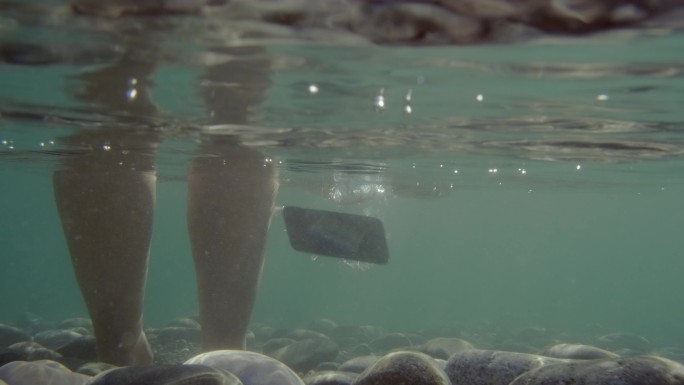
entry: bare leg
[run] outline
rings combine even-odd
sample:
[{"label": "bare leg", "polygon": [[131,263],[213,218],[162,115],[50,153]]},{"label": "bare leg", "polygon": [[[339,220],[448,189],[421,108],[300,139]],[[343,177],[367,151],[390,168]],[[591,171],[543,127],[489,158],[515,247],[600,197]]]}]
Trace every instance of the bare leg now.
[{"label": "bare leg", "polygon": [[143,298],[150,240],[152,228],[156,178],[153,172],[95,172],[85,173],[68,170],[54,173],[54,188],[56,200],[77,278],[94,327],[100,360],[117,365],[146,364],[152,362],[152,354],[142,329],[142,316]]},{"label": "bare leg", "polygon": [[[204,350],[245,348],[245,336],[255,300],[264,259],[266,237],[272,213],[277,185],[274,168],[259,152],[240,145],[237,138],[207,135],[199,151],[201,155],[194,159],[189,176],[188,209],[188,225],[198,284],[200,319],[202,330],[202,346]],[[270,61],[261,48],[222,48],[236,58],[228,63],[207,68],[206,75],[205,100],[217,124],[248,124],[248,111],[260,102],[270,83]]]},{"label": "bare leg", "polygon": [[202,329],[202,345],[204,350],[225,349],[245,349],[245,335],[256,296],[263,264],[267,232],[272,214],[276,188],[274,169],[269,163],[265,163],[263,155],[250,149],[234,145],[222,145],[217,156],[196,159],[189,177],[188,224],[198,283],[200,318]]}]

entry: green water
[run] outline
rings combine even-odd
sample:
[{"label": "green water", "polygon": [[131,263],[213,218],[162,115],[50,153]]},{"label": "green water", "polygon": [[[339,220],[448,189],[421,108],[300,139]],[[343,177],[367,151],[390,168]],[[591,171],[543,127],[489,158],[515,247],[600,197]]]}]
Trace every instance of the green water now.
[{"label": "green water", "polygon": [[[242,140],[277,161],[281,185],[276,203],[375,215],[384,221],[392,260],[385,266],[368,266],[298,253],[289,247],[282,218],[276,213],[269,234],[266,263],[253,320],[283,327],[306,325],[312,318],[327,317],[341,324],[374,324],[401,331],[460,325],[471,327],[484,324],[506,330],[540,327],[595,335],[616,331],[636,333],[662,345],[684,346],[682,294],[684,206],[684,80],[684,38],[681,34],[647,35],[621,31],[584,38],[548,38],[519,44],[425,48],[333,47],[276,44],[264,48],[274,63],[264,101],[251,108],[252,126],[239,132]],[[28,311],[54,322],[67,317],[87,315],[72,270],[52,191],[51,173],[60,165],[59,145],[48,142],[109,119],[72,98],[77,76],[98,66],[69,62],[45,66],[0,65],[0,140],[8,141],[0,146],[0,322],[13,323]],[[197,90],[204,67],[190,60],[165,62],[152,76],[151,97],[161,112],[164,140],[158,151],[157,203],[145,308],[145,325],[159,326],[174,318],[197,313],[195,278],[185,222],[186,172],[198,138],[185,126],[202,127],[209,115]],[[368,185],[370,179],[387,191],[353,204],[341,204],[330,199],[330,188]],[[372,107],[380,88],[387,102],[383,112]],[[411,90],[411,114],[405,113],[405,96]],[[39,119],[7,113],[19,111],[35,113]],[[319,93],[308,92],[310,84],[318,85]]]}]

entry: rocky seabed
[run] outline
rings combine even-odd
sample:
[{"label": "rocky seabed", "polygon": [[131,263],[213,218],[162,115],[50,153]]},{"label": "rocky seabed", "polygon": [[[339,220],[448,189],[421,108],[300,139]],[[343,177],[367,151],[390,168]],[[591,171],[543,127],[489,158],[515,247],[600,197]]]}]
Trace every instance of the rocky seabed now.
[{"label": "rocky seabed", "polygon": [[561,385],[684,385],[683,351],[674,347],[657,348],[641,336],[625,333],[614,333],[573,341],[569,335],[540,328],[531,328],[505,335],[491,331],[465,332],[454,328],[411,333],[391,332],[376,326],[339,326],[329,319],[317,319],[302,329],[279,329],[263,324],[253,325],[248,335],[248,351],[226,350],[199,352],[200,326],[193,318],[177,319],[164,328],[147,329],[146,333],[155,352],[155,365],[118,367],[98,361],[90,320],[72,317],[51,328],[0,324],[0,385],[267,385]]}]

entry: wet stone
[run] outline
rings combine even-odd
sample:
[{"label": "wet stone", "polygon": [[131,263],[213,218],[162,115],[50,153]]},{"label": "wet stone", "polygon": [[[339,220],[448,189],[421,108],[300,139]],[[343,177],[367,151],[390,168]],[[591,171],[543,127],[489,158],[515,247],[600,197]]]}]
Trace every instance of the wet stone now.
[{"label": "wet stone", "polygon": [[175,327],[188,328],[201,329],[201,327],[198,321],[192,318],[188,317],[184,317],[182,318],[178,318],[171,321],[166,325],[169,327]]},{"label": "wet stone", "polygon": [[354,357],[368,355],[372,355],[372,351],[368,344],[360,344],[348,350],[348,354],[350,357]]},{"label": "wet stone", "polygon": [[77,317],[72,318],[68,318],[63,320],[58,324],[57,329],[68,329],[83,328],[87,330],[92,331],[92,322],[89,318]]},{"label": "wet stone", "polygon": [[592,359],[615,358],[620,357],[617,354],[594,346],[578,344],[557,344],[544,350],[541,354],[548,357],[567,359]]},{"label": "wet stone", "polygon": [[74,373],[62,365],[56,362],[48,360],[41,360],[32,362],[20,361],[15,361],[0,367],[0,380],[12,385],[36,385],[40,384],[61,385],[85,385],[92,378],[81,374]]},{"label": "wet stone", "polygon": [[184,364],[193,364],[204,365],[219,369],[225,370],[233,374],[241,380],[244,385],[303,385],[302,380],[289,368],[284,364],[270,357],[257,353],[248,351],[228,350],[220,350],[201,354],[191,358]]},{"label": "wet stone", "polygon": [[356,373],[361,373],[374,364],[380,359],[380,356],[370,355],[365,356],[360,356],[352,358],[346,361],[339,366],[338,370],[340,371]]},{"label": "wet stone", "polygon": [[599,337],[596,341],[596,345],[602,348],[612,351],[627,350],[639,354],[649,353],[652,349],[651,343],[645,338],[638,335],[626,333],[612,333]]},{"label": "wet stone", "polygon": [[297,372],[305,372],[314,368],[321,362],[334,360],[337,356],[339,352],[339,346],[327,337],[319,337],[317,338],[309,338],[292,343],[270,353],[270,356],[284,363]]},{"label": "wet stone", "polygon": [[18,342],[27,341],[31,341],[31,336],[22,330],[12,326],[4,324],[0,324],[0,347],[6,347]]},{"label": "wet stone", "polygon": [[21,352],[19,352],[9,348],[0,348],[0,367],[10,362],[15,361],[23,361],[28,360],[27,355]]},{"label": "wet stone", "polygon": [[445,371],[453,384],[464,385],[484,385],[507,384],[520,375],[532,369],[549,364],[562,362],[562,360],[535,355],[522,353],[488,350],[470,349],[453,355],[446,363]]},{"label": "wet stone", "polygon": [[163,344],[168,343],[179,340],[183,340],[194,343],[199,344],[201,339],[201,332],[199,329],[191,327],[167,327],[157,330],[156,337],[158,342]]},{"label": "wet stone", "polygon": [[214,385],[242,385],[239,379],[230,373],[217,369],[201,365],[188,365],[179,364],[175,365],[143,366],[135,366],[118,368],[103,372],[94,377],[89,385],[180,385],[191,384]]},{"label": "wet stone", "polygon": [[317,365],[316,366],[313,370],[317,372],[328,371],[336,371],[339,367],[341,365],[335,362],[322,362]]},{"label": "wet stone", "polygon": [[434,338],[419,346],[414,347],[414,349],[429,355],[435,358],[448,359],[455,353],[461,352],[465,350],[473,349],[473,345],[466,341],[458,338],[446,338],[441,337],[437,338]]},{"label": "wet stone", "polygon": [[76,358],[85,361],[96,361],[98,357],[96,345],[96,341],[94,336],[86,335],[78,338],[58,348],[56,352],[66,357]]},{"label": "wet stone", "polygon": [[114,365],[102,362],[89,362],[80,366],[75,372],[86,375],[91,376],[95,376],[105,371],[116,368],[118,368]]},{"label": "wet stone", "polygon": [[62,355],[54,351],[45,347],[38,343],[33,341],[24,341],[26,342],[21,342],[11,345],[9,348],[23,355],[28,361],[43,360],[54,360],[60,358]]},{"label": "wet stone", "polygon": [[310,322],[308,326],[310,330],[322,333],[327,335],[331,335],[331,334],[335,329],[338,325],[334,321],[324,318],[319,318]]},{"label": "wet stone", "polygon": [[390,333],[374,339],[368,345],[373,352],[378,353],[385,353],[391,350],[396,349],[408,347],[412,345],[410,339],[401,333]]},{"label": "wet stone", "polygon": [[331,371],[325,372],[318,372],[312,373],[304,377],[303,381],[307,385],[352,385],[358,376],[358,374],[356,373],[341,372]]},{"label": "wet stone", "polygon": [[570,361],[565,363],[540,367],[523,374],[509,384],[512,385],[576,384],[591,385],[615,384],[624,385],[644,385],[648,384],[661,385],[684,385],[684,366],[676,362],[655,356],[643,356],[641,357],[633,357],[613,359],[589,360]]},{"label": "wet stone", "polygon": [[34,335],[34,340],[44,346],[50,349],[57,349],[77,339],[83,335],[72,330],[55,329],[42,331]]},{"label": "wet stone", "polygon": [[265,343],[263,345],[261,349],[263,354],[270,355],[274,352],[286,346],[296,342],[294,339],[282,337],[277,337],[279,338],[274,338],[270,339]]},{"label": "wet stone", "polygon": [[451,384],[446,374],[434,361],[431,357],[425,354],[416,352],[396,352],[385,355],[374,364],[359,375],[354,385],[412,384],[410,385],[449,385]]}]

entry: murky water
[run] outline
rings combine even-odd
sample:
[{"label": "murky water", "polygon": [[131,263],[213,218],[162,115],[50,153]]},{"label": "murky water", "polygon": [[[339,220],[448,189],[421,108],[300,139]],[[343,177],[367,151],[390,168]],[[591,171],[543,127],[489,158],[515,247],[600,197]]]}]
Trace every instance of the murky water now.
[{"label": "murky water", "polygon": [[541,37],[517,43],[432,47],[394,47],[353,44],[326,44],[273,39],[247,41],[230,48],[197,31],[196,21],[154,25],[146,36],[136,24],[77,20],[65,27],[56,21],[22,24],[22,18],[4,17],[0,25],[14,39],[0,68],[0,267],[0,322],[13,323],[28,311],[51,321],[87,314],[76,283],[53,194],[52,174],[75,157],[134,150],[156,165],[157,197],[145,307],[145,324],[158,326],[174,318],[197,313],[196,285],[186,224],[187,174],[193,159],[202,155],[201,140],[229,138],[253,149],[277,169],[280,186],[276,203],[375,216],[384,221],[391,257],[388,265],[376,266],[295,252],[288,243],[282,218],[277,213],[269,230],[265,268],[252,320],[285,327],[301,325],[321,316],[343,324],[373,324],[392,329],[413,330],[455,326],[509,330],[539,327],[596,335],[616,331],[639,334],[662,345],[684,346],[682,292],[684,207],[684,80],[683,36],[676,32],[620,30],[582,37]]}]

